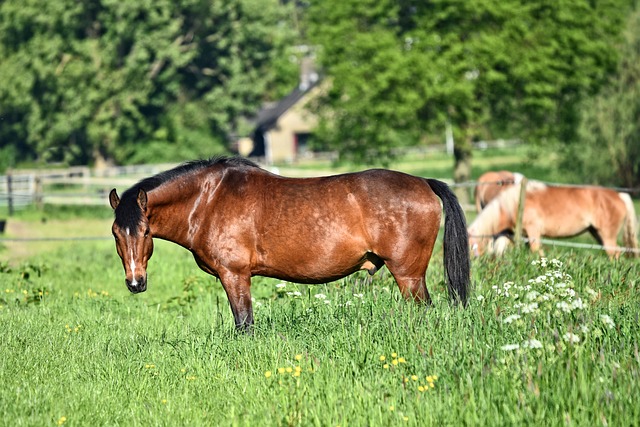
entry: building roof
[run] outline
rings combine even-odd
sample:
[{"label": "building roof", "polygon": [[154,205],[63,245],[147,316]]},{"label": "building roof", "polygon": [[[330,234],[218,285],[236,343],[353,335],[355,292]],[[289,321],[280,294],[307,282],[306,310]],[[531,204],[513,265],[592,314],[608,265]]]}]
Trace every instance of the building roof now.
[{"label": "building roof", "polygon": [[307,93],[318,84],[319,80],[309,85],[306,89],[302,89],[298,86],[286,96],[279,101],[266,107],[263,107],[258,113],[256,121],[256,129],[267,130],[275,126],[279,117],[300,101],[306,93]]}]

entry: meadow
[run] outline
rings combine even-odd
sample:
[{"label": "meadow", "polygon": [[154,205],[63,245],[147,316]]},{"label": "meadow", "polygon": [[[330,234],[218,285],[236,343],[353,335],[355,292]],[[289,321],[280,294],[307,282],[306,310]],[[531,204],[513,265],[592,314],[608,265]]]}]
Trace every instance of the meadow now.
[{"label": "meadow", "polygon": [[[256,323],[253,337],[236,333],[226,296],[219,282],[199,270],[187,250],[159,240],[149,264],[149,290],[134,296],[125,287],[123,269],[111,238],[50,242],[2,243],[0,263],[0,425],[23,426],[152,426],[197,425],[246,426],[261,425],[340,426],[547,425],[551,426],[632,425],[640,424],[639,286],[640,264],[635,258],[612,261],[598,251],[548,247],[544,259],[521,248],[514,249],[501,258],[487,256],[472,260],[473,291],[467,309],[449,304],[443,274],[441,241],[437,243],[426,280],[434,304],[429,308],[404,301],[385,268],[372,277],[363,272],[327,285],[308,286],[255,277],[252,286]],[[86,212],[47,213],[25,212],[20,220],[26,233],[47,236],[109,236],[110,210]]]},{"label": "meadow", "polygon": [[443,279],[440,244],[428,272],[428,286],[435,303],[429,308],[405,302],[385,269],[372,278],[362,273],[328,285],[303,286],[255,277],[253,283],[256,326],[253,337],[236,334],[224,291],[216,280],[198,271],[188,252],[172,244],[159,241],[149,267],[149,291],[131,296],[124,285],[122,268],[111,241],[80,241],[69,247],[43,253],[14,266],[4,262],[0,268],[0,325],[0,411],[3,425],[321,425],[636,425],[640,419],[640,387],[638,262],[625,259],[613,262],[600,254],[549,249],[546,260],[517,249],[501,259],[485,257],[473,261],[474,292],[466,310],[449,305]]}]

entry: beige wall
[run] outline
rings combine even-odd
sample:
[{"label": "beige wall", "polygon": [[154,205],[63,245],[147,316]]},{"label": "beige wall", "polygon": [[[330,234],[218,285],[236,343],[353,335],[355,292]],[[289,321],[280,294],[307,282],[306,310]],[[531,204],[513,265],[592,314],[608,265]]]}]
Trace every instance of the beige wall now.
[{"label": "beige wall", "polygon": [[317,118],[305,108],[308,102],[317,95],[319,89],[317,86],[308,93],[295,105],[284,113],[279,119],[275,127],[270,130],[267,134],[267,139],[269,146],[266,152],[270,153],[270,161],[276,163],[283,162],[288,163],[296,160],[295,133],[311,133],[317,124]]}]

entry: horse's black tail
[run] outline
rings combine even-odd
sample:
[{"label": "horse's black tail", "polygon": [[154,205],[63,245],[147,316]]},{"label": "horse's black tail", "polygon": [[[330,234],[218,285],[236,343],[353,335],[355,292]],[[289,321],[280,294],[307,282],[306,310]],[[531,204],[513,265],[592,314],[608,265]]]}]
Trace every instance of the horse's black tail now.
[{"label": "horse's black tail", "polygon": [[442,201],[445,215],[444,236],[444,264],[446,275],[448,279],[448,287],[450,298],[455,302],[461,302],[464,307],[467,303],[470,284],[470,263],[468,235],[464,213],[456,197],[447,184],[434,179],[427,179],[428,183],[434,192]]}]

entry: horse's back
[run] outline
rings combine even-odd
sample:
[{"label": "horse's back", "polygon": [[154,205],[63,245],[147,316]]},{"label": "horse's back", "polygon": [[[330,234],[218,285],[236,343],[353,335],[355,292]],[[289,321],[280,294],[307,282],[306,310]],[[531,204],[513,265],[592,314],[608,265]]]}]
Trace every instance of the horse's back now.
[{"label": "horse's back", "polygon": [[599,187],[583,187],[547,186],[527,193],[525,208],[525,216],[529,216],[529,221],[544,223],[543,234],[550,236],[570,236],[578,234],[589,228],[599,228],[604,223],[614,222],[619,224],[624,218],[626,213],[624,203],[615,190]]},{"label": "horse's back", "polygon": [[[420,257],[428,259],[439,228],[442,211],[438,198],[424,179],[393,171],[375,169],[362,172],[315,178],[287,178],[269,174],[261,175],[255,179],[259,201],[255,205],[258,211],[253,217],[253,225],[244,229],[244,233],[256,232],[256,274],[277,276],[274,266],[287,265],[288,276],[282,278],[294,281],[322,282],[329,278],[342,277],[369,264],[367,260],[387,260],[396,257]],[[430,245],[429,254],[425,256],[423,247]]]}]

